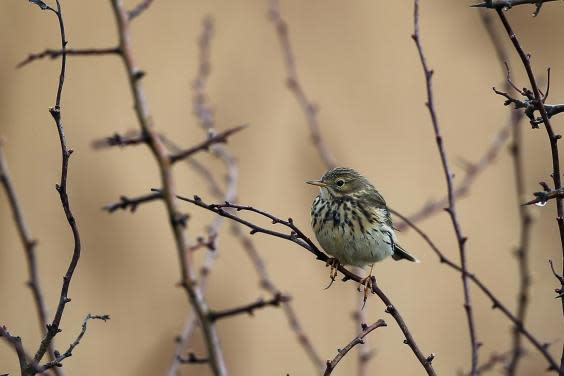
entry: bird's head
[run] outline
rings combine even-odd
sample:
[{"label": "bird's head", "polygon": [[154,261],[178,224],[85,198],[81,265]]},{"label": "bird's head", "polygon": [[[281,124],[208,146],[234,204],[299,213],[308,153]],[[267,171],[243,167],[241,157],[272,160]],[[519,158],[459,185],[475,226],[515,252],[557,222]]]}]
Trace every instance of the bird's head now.
[{"label": "bird's head", "polygon": [[321,195],[327,198],[332,197],[355,196],[361,195],[375,189],[366,178],[353,169],[342,167],[338,167],[329,170],[324,174],[320,180],[306,181],[307,184],[315,185],[320,187]]}]

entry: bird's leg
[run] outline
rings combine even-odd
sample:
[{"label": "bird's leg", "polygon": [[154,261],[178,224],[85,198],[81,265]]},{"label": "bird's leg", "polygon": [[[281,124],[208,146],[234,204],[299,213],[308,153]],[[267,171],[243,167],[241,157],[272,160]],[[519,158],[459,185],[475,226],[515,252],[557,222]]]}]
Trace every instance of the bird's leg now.
[{"label": "bird's leg", "polygon": [[363,286],[364,293],[363,304],[362,309],[363,309],[365,305],[367,300],[368,294],[372,290],[374,282],[374,278],[372,275],[374,264],[372,264],[371,267],[369,275],[360,281],[360,285]]},{"label": "bird's leg", "polygon": [[336,279],[338,273],[338,269],[340,265],[340,261],[336,258],[332,258],[332,257],[327,259],[326,263],[326,267],[329,266],[331,267],[330,272],[330,278],[331,280],[329,284],[325,289],[328,289]]}]

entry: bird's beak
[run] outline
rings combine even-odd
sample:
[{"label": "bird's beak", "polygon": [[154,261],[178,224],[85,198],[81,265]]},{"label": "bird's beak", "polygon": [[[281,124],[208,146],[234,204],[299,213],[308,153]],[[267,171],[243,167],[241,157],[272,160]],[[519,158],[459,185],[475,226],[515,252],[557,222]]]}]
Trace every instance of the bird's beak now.
[{"label": "bird's beak", "polygon": [[327,184],[319,180],[309,180],[311,181],[306,181],[307,184],[313,185],[321,187],[326,187],[327,185]]}]

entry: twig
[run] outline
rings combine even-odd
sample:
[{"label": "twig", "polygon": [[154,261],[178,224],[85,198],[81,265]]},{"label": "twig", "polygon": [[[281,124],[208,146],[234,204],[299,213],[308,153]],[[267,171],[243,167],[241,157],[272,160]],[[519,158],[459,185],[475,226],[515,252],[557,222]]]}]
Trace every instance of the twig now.
[{"label": "twig", "polygon": [[514,6],[526,4],[534,4],[536,8],[532,16],[537,16],[539,13],[543,4],[547,2],[557,1],[555,0],[487,0],[483,2],[471,6],[474,7],[484,7],[499,10],[508,9]]},{"label": "twig", "polygon": [[286,23],[281,16],[278,0],[270,0],[269,13],[268,11],[269,18],[275,27],[280,44],[285,64],[287,77],[286,82],[288,88],[293,93],[301,108],[306,118],[310,130],[310,134],[313,144],[317,149],[325,165],[331,168],[337,165],[336,161],[326,144],[320,132],[320,127],[318,119],[318,108],[307,96],[299,80],[294,56],[288,34],[288,28]]},{"label": "twig", "polygon": [[130,210],[132,213],[136,211],[139,205],[161,199],[163,198],[162,194],[158,193],[152,193],[130,198],[126,196],[121,196],[119,201],[114,203],[109,204],[104,206],[103,209],[109,213],[112,213],[118,210]]},{"label": "twig", "polygon": [[462,272],[461,276],[462,280],[464,299],[464,308],[466,313],[471,345],[471,376],[477,375],[478,357],[478,348],[479,346],[477,338],[470,294],[467,278],[467,263],[466,258],[465,245],[467,238],[463,235],[456,211],[452,174],[449,165],[440,128],[434,107],[432,85],[432,79],[433,71],[429,69],[420,40],[419,31],[419,0],[414,0],[414,32],[412,36],[417,48],[425,77],[427,96],[427,100],[426,105],[430,114],[437,144],[446,180],[448,196],[448,208],[446,209],[449,214],[457,240],[461,263]]},{"label": "twig", "polygon": [[152,4],[154,0],[141,0],[134,8],[128,11],[128,15],[129,21],[133,20],[135,18],[140,15]]},{"label": "twig", "polygon": [[549,200],[564,197],[564,189],[562,188],[556,190],[544,191],[534,192],[533,195],[537,197],[520,205],[524,206],[536,204],[540,206],[544,206]]},{"label": "twig", "polygon": [[[495,295],[475,274],[466,272],[467,278],[475,284],[492,302],[492,309],[499,309],[514,325],[530,342],[549,363],[549,370],[558,372],[558,366],[555,360],[553,359],[548,350],[549,343],[542,343],[534,336],[530,332],[520,320],[516,317],[510,311]],[[458,272],[463,273],[462,268],[447,257],[435,244],[426,233],[406,217],[391,208],[390,212],[404,221],[425,241],[438,257],[440,263],[445,265]],[[561,371],[559,375],[564,375]]]},{"label": "twig", "polygon": [[[23,246],[28,268],[29,279],[26,285],[31,289],[38,316],[39,323],[42,337],[46,334],[48,319],[47,307],[44,298],[39,277],[35,250],[37,245],[37,240],[33,238],[32,234],[26,221],[9,173],[8,167],[4,157],[2,140],[0,138],[0,181],[6,194],[18,232],[21,241]],[[51,360],[55,359],[54,352],[54,343],[50,343],[48,347],[48,353]],[[58,376],[63,373],[57,372]]]},{"label": "twig", "polygon": [[331,361],[327,360],[326,369],[323,376],[329,376],[335,368],[339,362],[353,347],[359,344],[364,344],[364,338],[371,332],[376,329],[388,325],[381,319],[367,327],[366,323],[362,328],[362,332],[358,335],[349,343],[342,349],[339,349],[337,355]]},{"label": "twig", "polygon": [[[181,196],[177,196],[178,199],[188,202],[222,216],[233,220],[251,229],[250,234],[262,233],[290,241],[297,244],[317,257],[315,258],[325,263],[329,257],[315,246],[313,242],[294,224],[292,219],[283,220],[269,213],[250,206],[238,205],[232,204],[227,202],[223,204],[206,204],[200,197],[196,196],[192,199]],[[374,277],[372,284],[372,292],[376,294],[383,302],[386,306],[386,312],[390,314],[395,320],[402,331],[406,338],[404,342],[409,345],[415,355],[421,364],[425,369],[428,375],[436,375],[431,363],[433,358],[425,357],[412,336],[406,323],[398,310],[393,306],[391,301],[383,291],[379,287]],[[248,211],[258,214],[271,220],[273,224],[280,224],[291,230],[290,234],[272,230],[257,225],[251,222],[236,216],[226,209],[235,209],[238,211]],[[344,275],[343,281],[347,281],[351,280],[360,283],[363,278],[341,266],[337,269]]]},{"label": "twig", "polygon": [[184,288],[202,326],[204,338],[208,352],[209,363],[215,375],[226,375],[227,373],[218,337],[215,328],[208,318],[209,309],[201,291],[196,282],[196,274],[193,269],[191,253],[185,253],[189,246],[188,241],[181,222],[176,220],[180,215],[174,199],[175,195],[174,183],[171,171],[170,157],[165,147],[155,131],[141,81],[142,76],[134,61],[130,43],[129,26],[130,19],[128,13],[124,8],[122,0],[111,0],[118,28],[120,52],[129,80],[130,87],[134,100],[136,113],[141,131],[149,137],[148,145],[158,165],[161,177],[162,190],[163,198],[174,237],[179,261],[181,280],[180,284]]},{"label": "twig", "polygon": [[104,322],[110,319],[109,315],[94,315],[88,314],[83,321],[81,330],[76,339],[71,343],[66,351],[62,354],[58,354],[55,359],[45,364],[39,368],[39,372],[43,372],[49,369],[62,366],[62,361],[66,358],[71,357],[73,351],[80,343],[83,337],[86,332],[87,326],[88,321],[92,319],[103,320]]},{"label": "twig", "polygon": [[194,354],[194,353],[190,352],[185,356],[184,357],[179,355],[177,358],[178,362],[182,364],[202,364],[206,363],[210,360],[209,359],[204,357],[199,357]]},{"label": "twig", "polygon": [[169,158],[171,165],[181,160],[189,157],[196,153],[201,151],[205,151],[209,150],[210,146],[214,144],[221,143],[226,143],[229,136],[242,130],[246,128],[246,125],[243,125],[235,127],[226,130],[222,132],[207,138],[206,140],[190,148],[171,155]]},{"label": "twig", "polygon": [[61,57],[64,53],[68,56],[89,56],[106,55],[119,54],[119,47],[110,47],[108,48],[95,48],[73,49],[46,49],[42,52],[29,54],[27,58],[18,63],[16,66],[18,69],[37,60],[45,58],[55,59]]},{"label": "twig", "polygon": [[26,353],[23,347],[22,342],[20,337],[11,335],[6,326],[0,325],[0,338],[2,338],[12,347],[13,347],[17,354],[20,367],[21,374],[23,375],[27,372],[26,368],[28,367],[28,360],[32,359],[31,356]]},{"label": "twig", "polygon": [[282,302],[290,301],[290,297],[286,295],[280,293],[275,296],[271,299],[266,301],[261,298],[255,302],[242,306],[224,310],[218,311],[210,311],[209,315],[210,321],[215,321],[226,318],[246,313],[252,316],[255,310],[270,306],[279,307]]},{"label": "twig", "polygon": [[92,142],[92,147],[95,149],[101,149],[109,147],[117,146],[121,147],[141,144],[146,143],[148,139],[147,135],[142,132],[136,131],[130,131],[123,135],[116,133],[112,136],[103,138]]}]

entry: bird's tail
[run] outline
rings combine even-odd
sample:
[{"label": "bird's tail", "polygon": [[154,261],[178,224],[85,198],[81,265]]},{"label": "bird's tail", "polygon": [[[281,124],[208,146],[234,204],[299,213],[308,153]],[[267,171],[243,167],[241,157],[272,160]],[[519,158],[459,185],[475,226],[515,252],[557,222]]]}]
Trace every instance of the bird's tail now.
[{"label": "bird's tail", "polygon": [[404,259],[413,262],[419,263],[420,261],[409,253],[407,251],[397,244],[395,244],[394,253],[392,256],[394,260],[398,261]]}]

